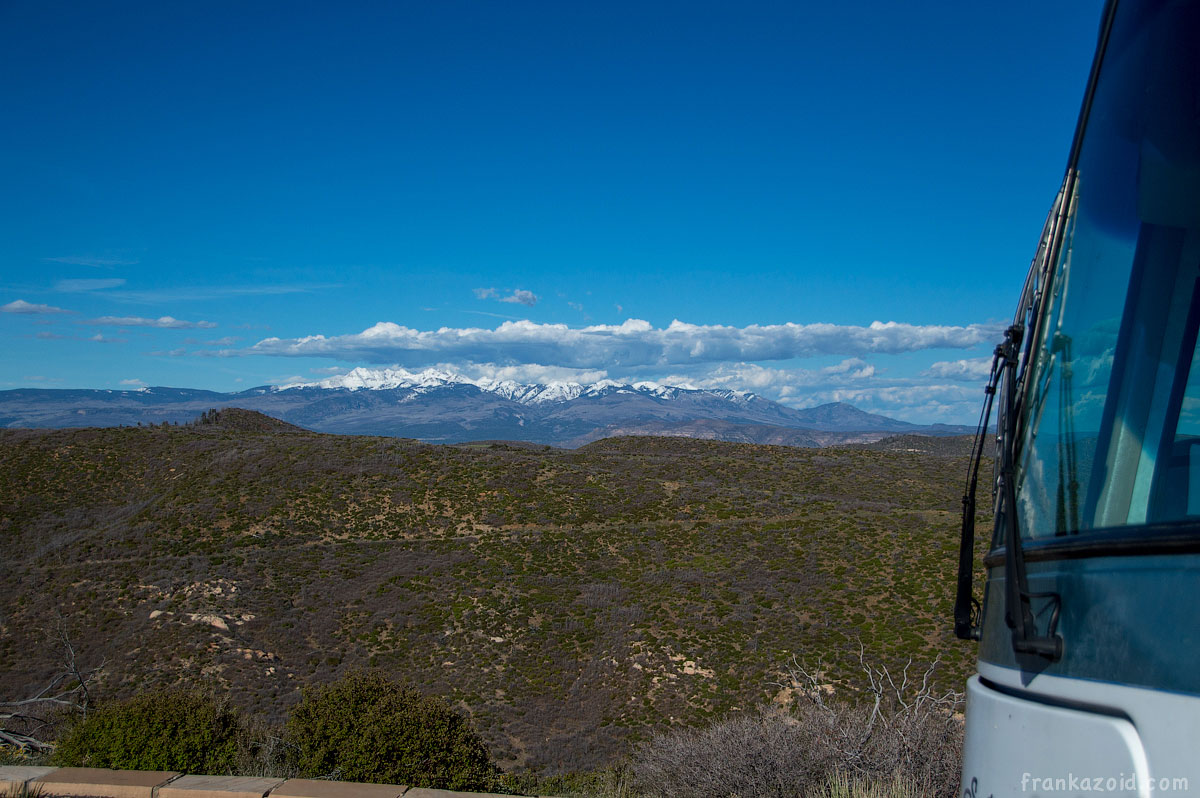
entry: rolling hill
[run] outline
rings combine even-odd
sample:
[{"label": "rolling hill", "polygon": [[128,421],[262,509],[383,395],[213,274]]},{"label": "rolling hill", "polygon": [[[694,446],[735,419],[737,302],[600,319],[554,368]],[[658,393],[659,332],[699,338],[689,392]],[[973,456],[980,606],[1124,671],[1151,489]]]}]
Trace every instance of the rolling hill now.
[{"label": "rolling hill", "polygon": [[255,414],[222,412],[195,426],[0,431],[0,581],[0,695],[19,696],[44,683],[61,660],[56,630],[65,630],[85,666],[107,661],[99,694],[118,697],[163,684],[216,685],[268,721],[280,719],[304,687],[359,667],[379,667],[467,711],[504,764],[550,772],[603,766],[657,729],[702,722],[787,695],[773,684],[792,655],[834,683],[855,684],[859,640],[884,664],[941,657],[944,684],[961,686],[973,654],[950,630],[960,480],[969,443],[944,437],[935,452],[860,448],[794,448],[672,438],[609,438],[571,450],[502,442],[438,445],[381,437],[327,435],[286,428]]}]

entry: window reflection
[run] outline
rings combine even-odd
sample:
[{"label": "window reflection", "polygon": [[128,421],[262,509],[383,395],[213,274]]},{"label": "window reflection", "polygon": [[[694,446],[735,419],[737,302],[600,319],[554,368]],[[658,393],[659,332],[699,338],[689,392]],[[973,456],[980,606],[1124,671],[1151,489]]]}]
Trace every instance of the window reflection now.
[{"label": "window reflection", "polygon": [[1182,33],[1196,28],[1196,5],[1180,2],[1128,10],[1113,29],[1122,33],[1111,42],[1080,153],[1071,214],[1051,284],[1030,375],[1031,392],[1025,405],[1017,487],[1022,536],[1035,538],[1069,535],[1092,529],[1177,521],[1200,514],[1200,370],[1194,368],[1200,312],[1200,66],[1198,52]]}]

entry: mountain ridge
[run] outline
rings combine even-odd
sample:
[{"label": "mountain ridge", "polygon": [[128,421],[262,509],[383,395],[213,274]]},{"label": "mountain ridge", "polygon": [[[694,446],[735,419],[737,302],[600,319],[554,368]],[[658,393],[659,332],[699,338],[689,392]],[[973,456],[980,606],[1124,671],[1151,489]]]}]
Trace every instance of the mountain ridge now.
[{"label": "mountain ridge", "polygon": [[791,408],[749,392],[666,385],[647,381],[632,383],[603,380],[590,384],[563,382],[524,384],[510,380],[474,379],[431,368],[419,373],[398,369],[359,369],[317,382],[259,386],[239,392],[223,393],[199,389],[155,386],[126,391],[83,389],[19,389],[0,392],[0,427],[64,428],[90,426],[106,427],[189,422],[208,409],[235,407],[257,411],[285,422],[319,432],[413,438],[439,444],[484,440],[513,440],[572,448],[612,435],[661,435],[807,446],[869,441],[896,434],[954,435],[972,431],[965,427],[914,424],[861,410],[841,402],[803,409]]}]

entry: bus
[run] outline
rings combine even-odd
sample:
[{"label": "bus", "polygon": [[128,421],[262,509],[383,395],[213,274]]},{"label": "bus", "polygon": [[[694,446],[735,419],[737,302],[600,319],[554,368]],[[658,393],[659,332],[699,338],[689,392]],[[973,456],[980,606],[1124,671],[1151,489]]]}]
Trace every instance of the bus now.
[{"label": "bus", "polygon": [[[1061,186],[1048,216],[1010,328],[996,348],[964,501],[955,616],[956,636],[978,642],[978,672],[968,680],[962,798],[1008,795],[1169,795],[1200,791],[1200,609],[1200,513],[1200,30],[1200,2],[1189,0],[1109,0],[1102,13],[1098,43]],[[971,582],[977,563],[974,523],[982,451],[994,441],[993,533],[982,562],[987,579],[978,598]]]}]

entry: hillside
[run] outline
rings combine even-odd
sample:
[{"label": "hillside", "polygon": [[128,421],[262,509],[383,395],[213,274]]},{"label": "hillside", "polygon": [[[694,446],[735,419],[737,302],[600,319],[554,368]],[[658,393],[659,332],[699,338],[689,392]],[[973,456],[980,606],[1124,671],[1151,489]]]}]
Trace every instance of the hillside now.
[{"label": "hillside", "polygon": [[108,659],[102,693],[121,696],[158,684],[182,682],[226,685],[241,705],[275,719],[298,698],[299,689],[355,667],[377,666],[465,709],[506,764],[554,770],[589,768],[609,762],[654,728],[701,722],[778,697],[780,666],[792,655],[813,668],[823,658],[829,681],[855,678],[858,640],[892,665],[942,654],[944,684],[962,685],[973,649],[952,639],[950,617],[963,457],[847,448],[818,450],[665,438],[611,438],[572,451],[501,443],[441,446],[388,438],[348,437],[266,429],[240,415],[225,422],[186,427],[0,431],[0,580],[0,694],[21,696],[52,674],[59,656],[51,639],[60,615],[84,665]]},{"label": "hillside", "polygon": [[[949,457],[959,457],[966,458],[970,456],[974,440],[973,436],[963,435],[955,436],[897,435],[870,442],[841,444],[847,448],[854,449],[858,448],[871,450],[916,453]],[[985,460],[991,457],[991,450],[985,450]]]}]

